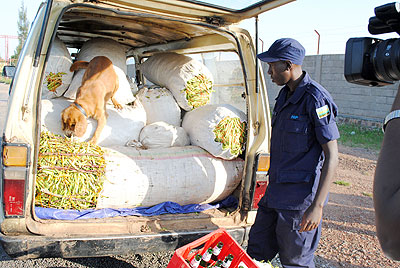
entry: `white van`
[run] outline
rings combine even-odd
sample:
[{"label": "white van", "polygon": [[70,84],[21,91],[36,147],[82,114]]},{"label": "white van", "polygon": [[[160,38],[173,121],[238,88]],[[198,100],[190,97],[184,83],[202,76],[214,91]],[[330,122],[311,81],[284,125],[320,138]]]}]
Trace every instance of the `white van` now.
[{"label": "white van", "polygon": [[[243,1],[148,0],[47,0],[39,9],[20,56],[10,91],[8,111],[1,141],[1,182],[0,241],[5,251],[13,258],[72,257],[103,256],[158,251],[173,250],[221,227],[225,228],[239,243],[246,243],[248,232],[254,220],[258,201],[266,189],[269,160],[270,112],[263,74],[256,60],[256,49],[251,35],[234,24],[290,2],[290,0],[244,1],[250,4],[244,7]],[[186,146],[145,150],[124,144],[116,146],[103,145],[105,149],[114,150],[119,157],[115,169],[108,173],[113,179],[136,180],[141,186],[131,185],[132,189],[141,189],[134,197],[142,196],[142,202],[135,201],[120,209],[130,209],[171,201],[183,206],[193,199],[199,204],[219,202],[229,196],[238,201],[237,206],[215,207],[199,212],[162,214],[149,216],[143,215],[110,215],[103,217],[64,218],[60,215],[68,214],[66,210],[54,208],[55,214],[48,218],[39,213],[40,203],[37,199],[37,179],[41,133],[52,124],[58,126],[59,122],[44,122],[42,114],[49,114],[48,104],[54,105],[54,101],[66,98],[69,89],[49,98],[43,87],[56,42],[60,41],[66,48],[72,61],[79,60],[81,51],[87,42],[97,38],[109,39],[123,48],[126,66],[122,67],[134,98],[139,99],[137,91],[145,87],[151,89],[154,85],[143,73],[142,65],[153,56],[167,52],[187,56],[207,67],[213,78],[211,105],[229,105],[244,114],[246,123],[244,151],[235,159],[227,160],[216,157],[193,143]],[[227,187],[224,183],[228,172],[223,168],[226,163],[234,166],[234,183]],[[147,171],[141,170],[140,179],[130,168],[142,160],[146,158]],[[117,186],[111,193],[117,198],[132,190]],[[121,134],[129,127],[123,123],[117,128],[110,128],[111,133]],[[197,171],[204,179],[202,187],[189,180],[198,176]],[[210,169],[200,164],[202,158],[212,164]],[[180,108],[181,119],[191,112]],[[106,124],[115,122],[111,111]],[[180,177],[172,179],[174,170],[180,171]],[[157,179],[152,179],[146,172],[159,174]],[[159,155],[167,155],[167,163],[156,162],[166,159]],[[106,204],[101,209],[116,208]],[[55,120],[60,120],[60,115],[56,113]],[[101,50],[88,50],[100,54]],[[94,211],[101,211],[98,206]]]}]

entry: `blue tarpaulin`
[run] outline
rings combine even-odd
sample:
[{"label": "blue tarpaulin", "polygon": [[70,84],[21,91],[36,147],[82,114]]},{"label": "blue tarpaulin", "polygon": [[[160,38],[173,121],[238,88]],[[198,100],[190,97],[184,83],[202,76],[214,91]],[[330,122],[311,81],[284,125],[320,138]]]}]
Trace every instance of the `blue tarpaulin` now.
[{"label": "blue tarpaulin", "polygon": [[104,218],[122,216],[154,216],[164,214],[177,214],[199,212],[210,209],[233,207],[237,207],[238,203],[237,197],[230,196],[229,197],[219,202],[208,204],[191,204],[182,206],[173,202],[164,202],[151,207],[141,207],[131,208],[113,209],[109,208],[101,209],[75,210],[70,210],[50,208],[35,207],[36,216],[42,219],[65,220],[90,219],[99,218]]}]

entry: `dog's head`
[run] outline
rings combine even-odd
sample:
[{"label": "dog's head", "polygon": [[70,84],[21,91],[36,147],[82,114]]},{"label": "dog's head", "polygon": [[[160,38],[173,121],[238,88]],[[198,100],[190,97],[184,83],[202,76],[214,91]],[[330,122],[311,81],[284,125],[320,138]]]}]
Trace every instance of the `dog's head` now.
[{"label": "dog's head", "polygon": [[86,118],[79,110],[72,105],[62,111],[61,115],[62,129],[67,137],[71,137],[73,135],[78,137],[82,137],[85,133],[88,125]]}]

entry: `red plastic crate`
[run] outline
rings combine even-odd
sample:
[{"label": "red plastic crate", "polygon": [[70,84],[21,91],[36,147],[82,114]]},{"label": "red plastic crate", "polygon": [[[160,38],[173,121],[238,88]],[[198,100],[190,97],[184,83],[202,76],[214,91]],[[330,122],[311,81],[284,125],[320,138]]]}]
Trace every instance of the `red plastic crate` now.
[{"label": "red plastic crate", "polygon": [[[241,262],[249,268],[258,268],[251,258],[235,240],[228,234],[224,228],[221,228],[192,242],[176,250],[167,267],[168,268],[190,268],[189,262],[193,259],[196,254],[202,254],[210,247],[214,247],[220,240],[224,244],[222,249],[219,255],[219,259],[223,259],[229,254],[233,254],[234,257],[232,262],[230,268],[237,268]],[[203,244],[204,246],[200,248]]]}]

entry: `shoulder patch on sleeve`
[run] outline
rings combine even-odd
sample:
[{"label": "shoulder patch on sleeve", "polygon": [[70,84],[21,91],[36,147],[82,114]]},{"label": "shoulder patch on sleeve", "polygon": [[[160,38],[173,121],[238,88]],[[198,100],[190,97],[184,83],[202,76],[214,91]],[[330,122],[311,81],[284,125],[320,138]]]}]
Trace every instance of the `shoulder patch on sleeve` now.
[{"label": "shoulder patch on sleeve", "polygon": [[330,113],[330,111],[328,105],[325,105],[321,107],[316,109],[316,112],[319,119],[321,119],[329,115]]}]

